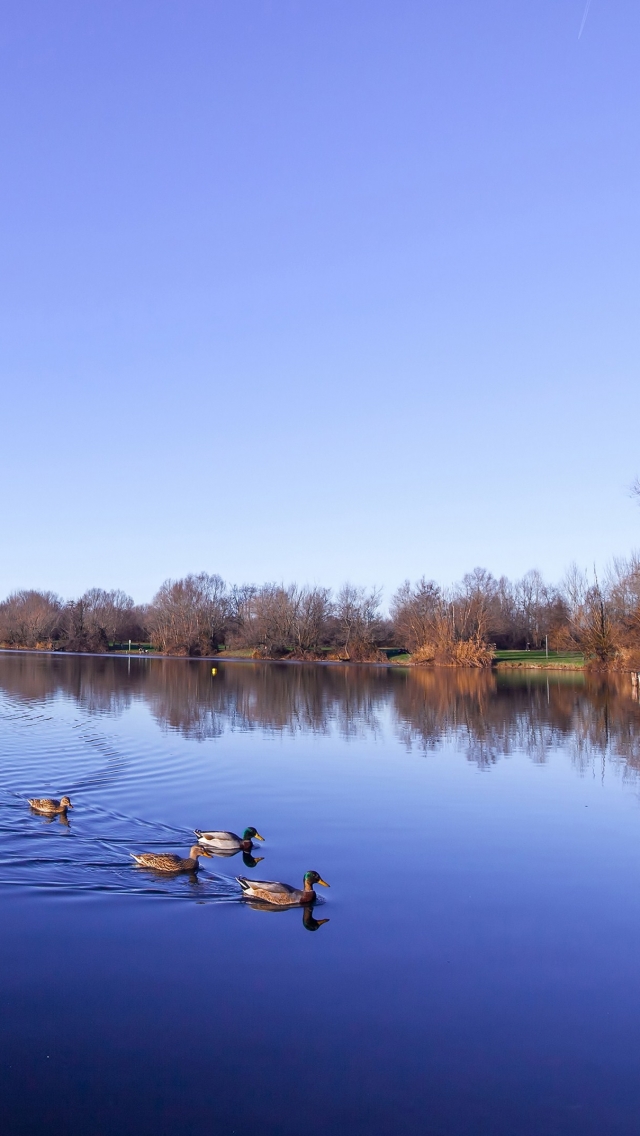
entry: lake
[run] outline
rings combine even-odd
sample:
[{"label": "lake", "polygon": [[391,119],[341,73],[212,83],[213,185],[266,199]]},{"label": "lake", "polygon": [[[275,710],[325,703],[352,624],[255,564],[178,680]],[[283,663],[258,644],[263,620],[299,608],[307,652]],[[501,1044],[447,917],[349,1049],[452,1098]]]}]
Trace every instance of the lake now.
[{"label": "lake", "polygon": [[[53,1132],[58,1136],[283,1136],[428,1134],[432,1136],[626,1136],[640,1129],[640,710],[629,676],[606,682],[577,673],[494,674],[377,667],[223,663],[151,658],[112,658],[2,653],[0,657],[0,1127],[5,1136]],[[188,854],[194,827],[242,830],[253,824],[265,838],[255,867],[238,856],[204,859],[199,876],[161,877],[135,866],[130,852],[168,850]],[[315,869],[332,885],[312,911],[260,909],[242,900],[236,874],[300,884],[306,869]],[[68,793],[74,805],[67,824],[32,814],[27,797]]]}]

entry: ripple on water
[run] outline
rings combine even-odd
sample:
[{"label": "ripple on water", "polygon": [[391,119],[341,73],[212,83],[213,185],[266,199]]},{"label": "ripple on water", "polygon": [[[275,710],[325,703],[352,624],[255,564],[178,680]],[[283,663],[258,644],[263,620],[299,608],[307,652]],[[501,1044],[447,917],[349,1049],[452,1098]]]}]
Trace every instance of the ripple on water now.
[{"label": "ripple on water", "polygon": [[141,868],[131,860],[131,851],[162,850],[184,853],[193,840],[193,832],[163,822],[142,817],[83,798],[81,818],[73,815],[46,817],[31,811],[27,798],[33,794],[58,796],[113,789],[121,793],[153,772],[154,785],[172,780],[171,764],[165,752],[160,757],[151,745],[137,747],[135,755],[121,751],[117,736],[101,732],[94,723],[77,718],[77,707],[73,719],[14,706],[9,699],[0,700],[0,721],[3,741],[0,765],[0,886],[57,891],[69,895],[104,892],[137,895],[154,895],[200,902],[232,902],[240,899],[237,883],[230,876],[214,873],[202,866],[199,872],[167,875]]}]

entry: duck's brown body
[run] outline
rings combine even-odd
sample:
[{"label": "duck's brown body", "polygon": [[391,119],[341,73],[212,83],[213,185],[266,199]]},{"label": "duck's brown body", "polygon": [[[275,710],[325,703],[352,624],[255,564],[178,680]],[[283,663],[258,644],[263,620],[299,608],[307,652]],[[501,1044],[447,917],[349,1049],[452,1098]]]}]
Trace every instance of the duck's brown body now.
[{"label": "duck's brown body", "polygon": [[39,798],[29,799],[28,802],[35,811],[48,815],[62,814],[66,812],[68,808],[73,808],[69,798],[64,795],[60,800],[47,798]]},{"label": "duck's brown body", "polygon": [[196,872],[199,868],[198,857],[210,855],[205,849],[198,845],[194,845],[191,849],[189,857],[183,858],[171,853],[150,853],[132,854],[133,858],[139,866],[167,873],[188,872]]},{"label": "duck's brown body", "polygon": [[[315,891],[311,888],[303,889],[297,889],[285,884],[278,884],[277,890],[265,887],[263,881],[246,881],[248,886],[244,889],[246,894],[266,902],[280,906],[303,905],[311,905],[315,903],[317,898]],[[238,877],[241,887],[243,887],[243,877]]]},{"label": "duck's brown body", "polygon": [[299,889],[285,883],[270,881],[259,881],[240,876],[236,878],[246,897],[259,900],[276,906],[312,905],[316,902],[317,898],[313,885],[316,881],[326,887],[330,886],[315,872],[307,872],[304,877],[303,888]]}]

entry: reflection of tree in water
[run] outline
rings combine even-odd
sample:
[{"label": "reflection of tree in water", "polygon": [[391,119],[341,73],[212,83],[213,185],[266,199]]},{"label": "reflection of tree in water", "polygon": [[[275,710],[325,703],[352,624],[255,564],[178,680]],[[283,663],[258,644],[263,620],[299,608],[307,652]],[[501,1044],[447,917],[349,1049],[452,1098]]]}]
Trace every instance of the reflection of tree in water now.
[{"label": "reflection of tree in water", "polygon": [[640,707],[633,697],[628,674],[604,678],[596,676],[590,678],[588,685],[588,699],[582,700],[576,705],[573,723],[574,762],[582,770],[591,766],[595,757],[606,756],[622,764],[626,773],[635,776],[640,772]]},{"label": "reflection of tree in water", "polygon": [[346,739],[381,735],[383,715],[391,713],[402,743],[428,751],[449,743],[465,749],[469,759],[488,769],[503,756],[522,751],[535,761],[544,762],[551,748],[569,748],[579,770],[586,768],[602,756],[623,762],[626,772],[640,773],[640,709],[627,674],[604,679],[594,675],[533,672],[508,675],[475,670],[378,668],[261,663],[217,664],[214,677],[210,661],[137,658],[70,657],[34,654],[0,655],[0,691],[31,707],[64,694],[90,714],[120,713],[136,700],[144,701],[161,726],[198,740],[218,737],[225,732],[257,729],[274,732],[330,734],[333,730]]},{"label": "reflection of tree in water", "polygon": [[341,736],[359,736],[380,731],[379,708],[388,700],[389,692],[384,670],[371,679],[374,673],[363,668],[331,667],[269,663],[254,663],[220,666],[213,678],[210,664],[179,662],[163,659],[146,692],[154,714],[162,723],[178,729],[188,737],[215,737],[225,730],[261,730],[294,734],[304,732],[328,734],[334,722]]},{"label": "reflection of tree in water", "polygon": [[127,671],[128,660],[112,657],[65,656],[56,654],[8,652],[0,655],[0,690],[13,699],[28,704],[47,702],[61,695],[68,697],[89,713],[101,713],[118,714],[128,707],[145,682],[145,659],[133,659],[129,675]]},{"label": "reflection of tree in water", "polygon": [[201,740],[217,737],[226,731],[257,729],[294,734],[299,732],[328,733],[334,726],[342,737],[357,737],[380,733],[380,711],[390,698],[387,670],[342,666],[289,665],[273,663],[219,664],[213,677],[211,661],[138,658],[82,657],[26,654],[0,655],[0,690],[25,703],[42,702],[64,693],[88,712],[119,713],[138,697],[148,704],[152,714],[164,728],[176,729],[186,737]]},{"label": "reflection of tree in water", "polygon": [[569,748],[579,769],[585,769],[602,756],[624,762],[626,770],[640,771],[640,709],[632,694],[629,675],[610,676],[605,680],[595,675],[545,675],[538,672],[527,676],[503,676],[481,671],[425,670],[409,673],[404,689],[396,693],[395,702],[401,740],[409,747],[417,745],[426,750],[448,743],[466,747],[468,759],[487,769],[502,756],[524,751],[533,761],[544,763],[552,748]]}]

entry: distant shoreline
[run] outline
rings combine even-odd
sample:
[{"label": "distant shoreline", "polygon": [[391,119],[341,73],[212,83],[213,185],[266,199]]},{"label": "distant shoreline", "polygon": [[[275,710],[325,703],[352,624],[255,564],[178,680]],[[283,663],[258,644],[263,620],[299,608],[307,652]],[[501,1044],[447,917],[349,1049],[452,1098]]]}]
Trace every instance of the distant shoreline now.
[{"label": "distant shoreline", "polygon": [[102,658],[171,660],[186,662],[251,663],[249,664],[262,663],[306,666],[362,666],[383,668],[393,666],[397,668],[406,667],[417,668],[419,664],[405,662],[398,664],[390,660],[386,662],[376,661],[358,661],[327,659],[253,658],[245,656],[220,654],[208,656],[204,655],[196,656],[165,654],[158,652],[84,652],[34,648],[13,648],[1,647],[0,654],[12,655],[23,654],[41,656]]},{"label": "distant shoreline", "polygon": [[244,655],[221,653],[214,655],[193,656],[133,651],[85,652],[19,647],[0,647],[0,654],[15,655],[23,654],[41,656],[140,659],[169,659],[189,662],[248,663],[265,663],[304,666],[359,666],[381,668],[428,670],[434,669],[450,671],[472,670],[511,671],[581,672],[588,668],[584,662],[563,662],[552,660],[511,661],[498,658],[493,660],[490,667],[482,668],[469,666],[414,662],[408,659],[398,662],[393,657],[385,661],[357,661],[334,659],[255,658]]}]

